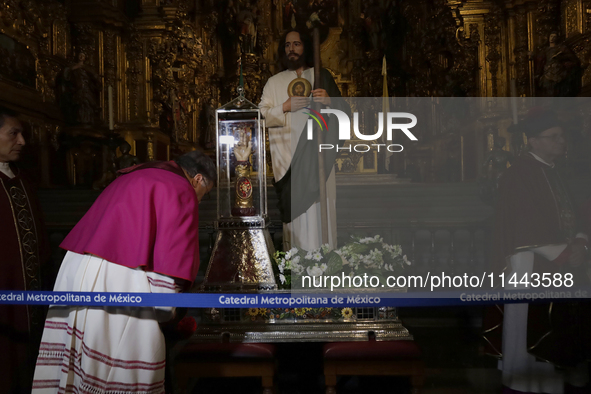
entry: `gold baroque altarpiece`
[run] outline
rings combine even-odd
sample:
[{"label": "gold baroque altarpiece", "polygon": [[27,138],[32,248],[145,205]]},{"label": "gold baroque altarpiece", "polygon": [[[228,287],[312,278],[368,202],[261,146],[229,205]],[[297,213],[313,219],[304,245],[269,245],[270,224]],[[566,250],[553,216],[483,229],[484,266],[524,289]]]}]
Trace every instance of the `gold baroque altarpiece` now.
[{"label": "gold baroque altarpiece", "polygon": [[[455,0],[325,0],[321,1],[273,0],[105,0],[6,0],[0,6],[0,102],[21,112],[30,132],[28,164],[36,169],[41,186],[104,187],[114,175],[124,140],[132,146],[129,152],[141,161],[165,160],[197,147],[213,152],[215,129],[210,125],[214,110],[233,96],[242,64],[247,99],[257,104],[267,79],[278,70],[277,47],[282,31],[294,25],[322,23],[322,65],[331,72],[344,97],[378,97],[383,95],[382,59],[387,59],[387,86],[390,97],[484,97],[487,117],[452,131],[450,125],[441,124],[441,108],[434,105],[433,133],[421,137],[421,146],[399,155],[387,171],[380,154],[342,154],[339,158],[339,173],[395,173],[400,178],[426,182],[468,181],[478,179],[482,160],[493,147],[495,137],[506,136],[512,113],[495,98],[511,96],[528,97],[550,94],[540,83],[536,57],[547,48],[550,34],[556,31],[559,42],[573,52],[580,64],[580,83],[567,93],[588,96],[591,89],[590,50],[591,0],[509,0],[485,1]],[[458,165],[439,172],[449,151],[462,158]],[[413,176],[407,168],[418,170]],[[508,141],[505,149],[513,149]]]}]

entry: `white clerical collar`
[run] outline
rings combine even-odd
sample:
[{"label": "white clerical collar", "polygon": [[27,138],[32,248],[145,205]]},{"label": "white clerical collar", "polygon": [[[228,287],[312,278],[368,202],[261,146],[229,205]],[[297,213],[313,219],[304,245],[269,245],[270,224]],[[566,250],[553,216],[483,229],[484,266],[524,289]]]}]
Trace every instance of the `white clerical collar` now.
[{"label": "white clerical collar", "polygon": [[532,152],[529,152],[535,159],[543,163],[544,164],[548,165],[549,167],[554,168],[555,164],[553,163],[549,163],[545,161],[540,157]]},{"label": "white clerical collar", "polygon": [[9,165],[9,163],[6,163],[0,162],[0,172],[4,173],[6,175],[11,179],[15,177],[15,175],[11,169]]}]

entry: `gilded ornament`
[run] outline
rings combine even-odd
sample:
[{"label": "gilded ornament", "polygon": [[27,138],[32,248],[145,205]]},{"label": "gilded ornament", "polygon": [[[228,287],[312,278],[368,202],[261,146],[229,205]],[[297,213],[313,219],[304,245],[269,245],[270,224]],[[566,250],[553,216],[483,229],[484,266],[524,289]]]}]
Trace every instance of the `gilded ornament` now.
[{"label": "gilded ornament", "polygon": [[484,29],[485,37],[484,41],[487,48],[487,53],[486,60],[489,64],[489,70],[491,75],[492,97],[498,97],[498,72],[502,56],[501,55],[501,11],[497,6],[495,9],[485,16],[485,27]]},{"label": "gilded ornament", "polygon": [[579,25],[579,21],[582,20],[582,15],[579,15],[579,0],[567,0],[563,2],[563,10],[566,35],[567,38],[573,35],[578,33],[582,33]]}]

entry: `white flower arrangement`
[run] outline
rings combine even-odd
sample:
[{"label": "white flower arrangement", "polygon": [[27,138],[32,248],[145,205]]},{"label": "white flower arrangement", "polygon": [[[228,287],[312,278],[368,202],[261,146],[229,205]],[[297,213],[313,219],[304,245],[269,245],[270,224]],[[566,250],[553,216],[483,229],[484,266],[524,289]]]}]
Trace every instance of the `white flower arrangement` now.
[{"label": "white flower arrangement", "polygon": [[347,276],[365,273],[381,277],[394,274],[400,275],[411,263],[403,253],[400,245],[391,245],[383,242],[382,236],[377,235],[373,237],[352,237],[350,242],[336,250],[331,250],[327,243],[316,250],[308,251],[293,248],[286,252],[276,252],[274,258],[278,283],[281,288],[291,288],[292,276],[308,275],[314,277],[326,275],[339,275],[343,273]]}]

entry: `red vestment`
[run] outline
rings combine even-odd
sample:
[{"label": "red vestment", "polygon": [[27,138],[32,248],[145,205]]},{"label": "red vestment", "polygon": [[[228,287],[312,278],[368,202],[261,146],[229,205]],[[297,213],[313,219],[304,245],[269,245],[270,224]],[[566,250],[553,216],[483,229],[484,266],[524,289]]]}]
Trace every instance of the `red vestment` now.
[{"label": "red vestment", "polygon": [[[41,290],[49,284],[42,285],[42,271],[49,255],[47,242],[36,197],[29,183],[22,175],[18,169],[14,168],[15,177],[11,179],[0,171],[0,259],[2,270],[0,277],[0,290]],[[29,390],[34,366],[45,316],[45,308],[32,306],[10,305],[0,305],[0,368],[3,378],[3,383],[0,387],[0,393],[10,393]]]}]

